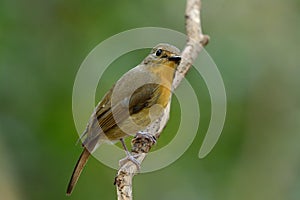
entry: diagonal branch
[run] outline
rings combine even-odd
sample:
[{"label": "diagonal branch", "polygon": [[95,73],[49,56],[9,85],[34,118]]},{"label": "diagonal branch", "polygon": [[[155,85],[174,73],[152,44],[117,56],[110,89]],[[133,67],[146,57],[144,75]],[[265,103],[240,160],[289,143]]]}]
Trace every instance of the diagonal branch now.
[{"label": "diagonal branch", "polygon": [[[209,38],[207,35],[203,35],[201,27],[200,12],[201,4],[201,0],[187,0],[185,16],[186,22],[186,27],[187,41],[186,45],[183,50],[181,55],[183,59],[178,67],[173,83],[174,90],[178,86],[204,46],[208,44]],[[160,118],[150,125],[147,129],[142,132],[139,132],[132,141],[132,154],[141,164],[149,151],[159,137],[169,118],[170,103],[169,103],[165,112]],[[117,189],[118,200],[132,200],[132,179],[135,174],[137,174],[138,170],[137,166],[129,160],[123,164],[120,168],[115,179],[115,182]]]}]

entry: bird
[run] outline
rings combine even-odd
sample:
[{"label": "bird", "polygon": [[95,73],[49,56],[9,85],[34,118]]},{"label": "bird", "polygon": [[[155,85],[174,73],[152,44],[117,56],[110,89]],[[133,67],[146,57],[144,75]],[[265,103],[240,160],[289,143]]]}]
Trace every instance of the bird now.
[{"label": "bird", "polygon": [[[83,150],[76,164],[67,188],[66,194],[70,196],[78,180],[80,175],[90,156],[103,142],[114,142],[121,141],[122,144],[128,157],[130,157],[129,153],[124,142],[124,138],[143,130],[162,115],[167,106],[171,100],[172,92],[172,84],[176,70],[181,61],[180,50],[175,46],[165,43],[161,43],[152,48],[150,53],[141,63],[124,74],[112,87],[105,95],[95,108],[88,122],[87,126],[80,139],[86,138],[82,141]],[[131,156],[131,161],[134,161]]]}]

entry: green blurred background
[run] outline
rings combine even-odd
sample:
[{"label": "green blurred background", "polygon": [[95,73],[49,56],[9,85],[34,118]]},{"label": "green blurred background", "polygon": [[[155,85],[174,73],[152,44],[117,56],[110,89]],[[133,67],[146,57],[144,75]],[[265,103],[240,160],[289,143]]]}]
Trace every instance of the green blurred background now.
[{"label": "green blurred background", "polygon": [[[300,199],[300,100],[299,40],[300,32],[300,0],[268,0],[262,1],[228,0],[212,1],[204,0],[202,13],[203,29],[211,38],[211,43],[206,48],[216,63],[223,77],[228,99],[228,111],[225,126],[219,141],[213,151],[203,160],[198,159],[198,152],[210,119],[210,103],[208,91],[201,77],[192,70],[188,75],[188,79],[195,84],[201,82],[203,86],[196,88],[201,111],[201,120],[199,132],[192,145],[181,158],[167,168],[151,173],[138,175],[134,179],[134,199],[147,199],[232,200],[296,200]],[[137,0],[133,1],[109,0],[75,1],[41,0],[0,0],[0,200],[80,199],[117,199],[113,181],[116,171],[105,166],[94,159],[90,160],[71,197],[65,197],[65,190],[75,163],[81,151],[80,145],[74,146],[78,136],[75,129],[72,114],[72,89],[77,70],[85,57],[100,42],[113,35],[125,30],[138,27],[151,26],[170,28],[184,33],[184,18],[185,2],[169,0]],[[149,50],[125,56],[114,62],[107,72],[107,80],[103,80],[97,94],[98,101],[102,95],[121,74],[140,62]],[[179,115],[178,102],[174,99],[170,123],[158,142],[157,149],[170,141],[176,131]]]}]

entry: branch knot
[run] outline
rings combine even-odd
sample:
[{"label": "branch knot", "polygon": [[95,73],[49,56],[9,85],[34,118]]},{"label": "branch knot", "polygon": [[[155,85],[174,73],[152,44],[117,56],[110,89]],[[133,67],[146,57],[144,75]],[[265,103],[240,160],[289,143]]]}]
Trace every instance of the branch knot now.
[{"label": "branch knot", "polygon": [[132,141],[132,152],[139,154],[142,153],[148,153],[153,145],[156,143],[156,139],[155,136],[150,135],[142,132],[138,132]]}]

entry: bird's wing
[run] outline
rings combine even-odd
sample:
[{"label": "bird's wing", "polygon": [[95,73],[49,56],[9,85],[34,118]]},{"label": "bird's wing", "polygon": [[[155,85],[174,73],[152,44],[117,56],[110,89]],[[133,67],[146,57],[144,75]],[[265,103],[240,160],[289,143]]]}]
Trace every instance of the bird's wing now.
[{"label": "bird's wing", "polygon": [[161,85],[152,83],[150,84],[146,84],[136,90],[130,98],[129,107],[130,114],[134,114],[139,112],[140,111],[145,108],[150,107],[155,104],[156,104],[161,92],[160,88],[159,86]]},{"label": "bird's wing", "polygon": [[[85,130],[80,137],[80,139],[82,139],[86,136],[82,144],[84,147],[90,146],[89,150],[93,149],[94,147],[97,143],[97,141],[102,130],[99,127],[97,121],[97,117],[95,116],[101,116],[107,112],[111,109],[111,103],[110,98],[115,85],[113,85],[111,89],[107,92],[103,98],[98,104],[95,109],[92,115],[89,120],[89,121]],[[96,144],[91,144],[91,143],[95,143]],[[93,141],[95,142],[90,142]]]},{"label": "bird's wing", "polygon": [[125,97],[119,102],[114,105],[106,112],[101,115],[97,115],[97,118],[100,126],[104,132],[105,132],[119,123],[120,123],[126,119],[129,118],[129,115],[137,113],[143,109],[147,107],[149,107],[156,103],[159,96],[159,85],[157,84],[147,84],[139,88],[133,93],[131,97]]},{"label": "bird's wing", "polygon": [[118,102],[114,105],[111,105],[111,100],[110,100],[112,92],[113,92],[113,88],[107,93],[103,99],[98,105],[95,110],[94,114],[92,115],[87,128],[87,136],[82,145],[89,149],[93,149],[97,143],[99,139],[100,135],[106,132],[110,129],[123,121],[129,117],[129,115],[137,113],[146,107],[150,107],[157,102],[160,92],[158,84],[146,84],[139,88],[133,93],[131,97],[124,96],[122,100]]}]

